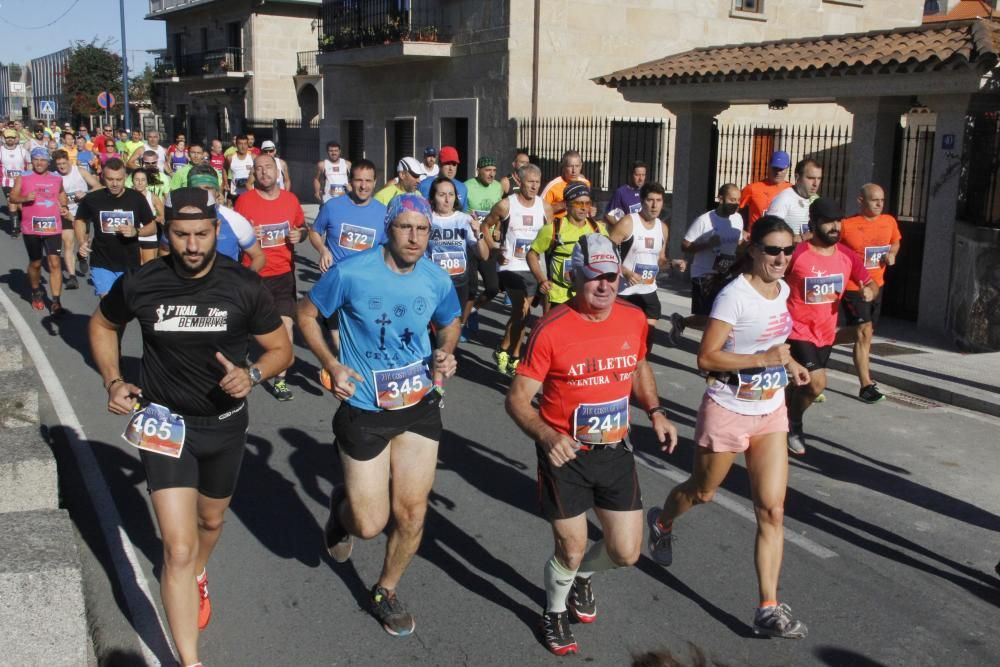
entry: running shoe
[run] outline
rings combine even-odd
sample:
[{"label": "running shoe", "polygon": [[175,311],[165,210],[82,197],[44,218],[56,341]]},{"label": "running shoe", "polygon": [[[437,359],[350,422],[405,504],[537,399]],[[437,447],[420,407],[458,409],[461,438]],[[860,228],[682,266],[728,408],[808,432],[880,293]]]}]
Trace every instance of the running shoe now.
[{"label": "running shoe", "polygon": [[798,456],[803,456],[806,452],[805,439],[803,429],[801,424],[790,424],[790,430],[788,436],[788,448],[789,452]]},{"label": "running shoe", "polygon": [[679,347],[681,343],[682,338],[685,328],[684,317],[675,312],[670,315],[671,328],[668,337],[672,346]]},{"label": "running shoe", "polygon": [[31,305],[33,309],[41,311],[45,309],[44,296],[43,292],[36,290],[31,293]]},{"label": "running shoe", "polygon": [[415,628],[415,619],[405,608],[396,595],[395,591],[389,591],[377,584],[371,590],[371,613],[382,625],[386,632],[393,636],[402,637],[411,634]]},{"label": "running shoe", "polygon": [[68,290],[74,290],[79,288],[78,280],[76,276],[71,274],[64,277],[64,288]]},{"label": "running shoe", "polygon": [[664,567],[669,567],[672,563],[672,543],[673,539],[672,530],[666,531],[661,528],[659,522],[659,516],[662,510],[658,507],[651,507],[647,514],[647,523],[649,527],[649,540],[648,545],[650,556],[656,563]]},{"label": "running shoe", "polygon": [[479,314],[477,310],[472,310],[466,322],[466,326],[469,332],[476,335],[479,331]]},{"label": "running shoe", "polygon": [[59,316],[64,314],[65,310],[61,303],[59,299],[54,299],[51,303],[49,308],[51,316]]},{"label": "running shoe", "polygon": [[544,611],[541,620],[541,631],[543,641],[550,652],[558,656],[578,653],[578,647],[570,627],[568,611],[552,612]]},{"label": "running shoe", "polygon": [[519,357],[511,357],[507,366],[507,374],[510,378],[514,378],[516,374],[517,367],[519,366]]},{"label": "running shoe", "polygon": [[791,611],[788,605],[782,603],[777,605],[757,609],[753,622],[753,630],[755,634],[773,637],[800,639],[806,637],[808,631],[806,626],[802,622],[792,618]]},{"label": "running shoe", "polygon": [[89,271],[89,262],[88,258],[78,255],[77,262],[76,275],[80,277],[86,277]]},{"label": "running shoe", "polygon": [[203,631],[208,625],[210,621],[212,613],[212,607],[207,584],[207,571],[203,571],[201,575],[196,578],[199,594],[199,602],[198,625],[199,631]]},{"label": "running shoe", "polygon": [[814,403],[824,403],[827,399],[824,392],[823,394],[822,392],[816,396],[813,400]]},{"label": "running shoe", "polygon": [[288,387],[285,379],[282,378],[275,381],[272,386],[273,392],[276,399],[280,401],[288,401],[293,400],[294,395]]},{"label": "running shoe", "polygon": [[460,334],[459,342],[468,342],[471,332],[468,330],[467,325],[462,325],[461,329]]},{"label": "running shoe", "polygon": [[508,352],[497,348],[493,353],[493,357],[497,365],[497,371],[501,374],[505,375],[508,371],[508,367],[510,360],[510,356]]},{"label": "running shoe", "polygon": [[17,225],[13,228],[13,230],[11,234],[11,238],[16,239],[20,237],[21,233],[20,227],[21,226]]},{"label": "running shoe", "polygon": [[333,486],[331,493],[330,514],[324,528],[324,538],[327,551],[334,560],[339,563],[345,562],[350,558],[353,548],[353,538],[340,524],[337,518],[337,509],[342,501],[346,498],[346,492],[343,484]]},{"label": "running shoe", "polygon": [[570,611],[577,620],[582,623],[591,623],[596,620],[597,612],[597,606],[591,583],[592,577],[581,577],[577,576],[574,580],[573,586],[570,592],[567,602]]},{"label": "running shoe", "polygon": [[859,392],[859,398],[864,402],[872,404],[885,400],[885,396],[878,388],[876,383],[872,383],[862,388]]},{"label": "running shoe", "polygon": [[504,296],[504,305],[507,306],[511,306],[512,304],[509,294],[508,295],[505,291]]}]

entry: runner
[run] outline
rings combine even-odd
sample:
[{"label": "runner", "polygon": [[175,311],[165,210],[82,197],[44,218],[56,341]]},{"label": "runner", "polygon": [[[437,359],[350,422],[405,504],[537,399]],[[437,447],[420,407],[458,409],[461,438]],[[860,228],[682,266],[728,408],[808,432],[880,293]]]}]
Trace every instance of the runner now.
[{"label": "runner", "polygon": [[[544,309],[546,313],[551,306],[564,303],[570,299],[573,285],[567,261],[570,257],[577,242],[584,235],[597,232],[607,235],[605,225],[592,219],[589,215],[593,208],[589,186],[583,182],[572,182],[560,195],[568,213],[564,218],[554,217],[553,222],[544,225],[529,248],[527,262],[539,286],[539,292],[545,296]],[[546,257],[546,271],[542,270],[541,257]]]},{"label": "runner", "polygon": [[[266,258],[265,264],[259,273],[263,279],[263,285],[270,293],[284,325],[289,341],[293,341],[293,327],[296,310],[297,295],[294,268],[294,246],[304,238],[304,214],[298,199],[293,193],[277,188],[277,168],[273,156],[262,155],[255,159],[253,168],[254,188],[238,199],[234,208],[253,225]],[[295,396],[288,387],[284,370],[276,375],[271,390],[278,401],[291,401]],[[250,266],[250,257],[243,257],[243,265]]]},{"label": "runner", "polygon": [[789,427],[788,450],[800,456],[806,452],[803,428],[803,414],[826,387],[826,368],[836,335],[839,303],[843,297],[848,279],[861,287],[862,301],[871,302],[878,296],[879,289],[859,257],[840,243],[842,213],[832,199],[819,198],[811,204],[809,210],[811,238],[798,245],[789,263],[786,281],[790,287],[788,306],[793,322],[793,329],[788,340],[793,358],[810,372],[809,385],[793,388],[787,392]]},{"label": "runner", "polygon": [[[143,154],[148,148],[148,144],[143,141],[141,129],[131,129],[130,139],[128,138],[123,142],[118,142],[117,148],[126,162],[126,166],[130,169],[134,169],[139,167],[139,162]],[[162,166],[159,159],[160,155],[157,155],[158,168],[162,170]]]},{"label": "runner", "polygon": [[88,173],[93,174],[97,172],[98,162],[97,156],[88,145],[88,142],[85,136],[79,135],[74,138],[76,150],[76,155],[75,166]]},{"label": "runner", "polygon": [[438,150],[433,146],[429,146],[424,148],[423,159],[423,170],[425,175],[424,178],[436,178],[439,173],[439,167],[437,163]]},{"label": "runner", "polygon": [[[96,365],[108,394],[107,405],[112,414],[130,416],[123,436],[138,449],[163,546],[161,597],[181,665],[198,665],[198,633],[208,625],[213,610],[208,594],[206,565],[218,541],[238,477],[249,421],[246,398],[255,385],[291,364],[292,350],[274,307],[259,278],[214,251],[216,223],[212,197],[198,188],[174,191],[166,225],[171,254],[117,281],[89,322],[90,341]],[[136,318],[142,331],[142,371],[137,385],[121,376],[119,339],[127,323]],[[264,352],[249,368],[239,365],[247,356],[252,335]]]},{"label": "runner", "polygon": [[[524,164],[517,169],[515,194],[506,197],[496,204],[481,227],[481,233],[493,251],[499,251],[498,270],[500,284],[511,300],[511,313],[500,344],[493,354],[499,373],[513,376],[519,362],[524,331],[534,298],[539,294],[538,283],[527,261],[528,250],[545,223],[552,220],[551,207],[538,196],[541,185],[541,170],[533,164]],[[490,230],[502,229],[499,241]]]},{"label": "runner", "polygon": [[[569,303],[554,309],[534,328],[506,400],[506,409],[516,424],[534,441],[538,462],[538,488],[542,514],[551,524],[556,550],[543,569],[547,603],[542,613],[541,631],[546,648],[558,656],[579,650],[570,626],[569,611],[581,623],[594,623],[598,614],[591,582],[594,573],[634,564],[640,556],[642,541],[642,501],[632,447],[628,440],[630,395],[648,416],[663,450],[671,453],[677,444],[677,433],[659,402],[654,373],[645,358],[647,328],[642,310],[616,299],[619,280],[619,262],[614,246],[606,236],[588,233],[575,245],[568,266],[573,275],[575,297]],[[594,508],[604,538],[587,548],[587,510]],[[539,410],[531,404],[540,388],[542,392]]]},{"label": "runner", "polygon": [[[493,300],[500,290],[497,273],[497,261],[499,254],[498,250],[482,258],[476,253],[469,253],[468,300],[464,302],[462,340],[477,335],[479,329],[478,309]],[[464,185],[467,191],[465,211],[473,216],[477,230],[486,219],[492,209],[503,197],[503,190],[496,178],[497,169],[495,159],[487,156],[481,156],[477,162],[477,172],[475,177],[466,181]],[[500,237],[500,228],[494,224],[492,229],[483,230],[483,234],[491,234],[497,242]],[[483,293],[477,295],[481,275],[484,287]]]},{"label": "runner", "polygon": [[218,139],[213,139],[210,145],[208,159],[211,165],[220,173],[222,178],[221,185],[222,192],[228,192],[229,188],[228,175],[227,171],[226,158],[223,152],[223,143]]},{"label": "runner", "polygon": [[388,207],[393,199],[402,194],[418,192],[418,187],[423,176],[422,168],[419,162],[413,157],[404,157],[396,164],[397,177],[396,182],[390,182],[375,194],[374,198],[383,205]]},{"label": "runner", "polygon": [[734,183],[727,183],[718,190],[718,207],[701,215],[692,222],[681,243],[683,252],[693,255],[691,265],[691,315],[686,318],[675,312],[670,316],[671,326],[668,339],[675,348],[680,345],[684,331],[688,326],[702,331],[707,324],[715,296],[721,287],[718,277],[727,273],[728,269],[736,260],[736,254],[745,237],[743,219],[738,212],[741,193]]},{"label": "runner", "polygon": [[789,606],[778,602],[778,586],[783,550],[783,510],[788,474],[787,436],[788,426],[783,389],[790,381],[807,386],[810,373],[792,358],[785,340],[793,328],[788,309],[789,288],[782,280],[794,250],[792,229],[779,217],[765,216],[758,219],[751,231],[749,250],[726,274],[728,283],[715,300],[698,355],[698,368],[710,372],[710,382],[699,407],[694,438],[695,448],[691,477],[668,493],[663,509],[652,507],[648,513],[650,557],[664,568],[672,563],[673,521],[696,505],[710,502],[740,453],[744,454],[758,526],[754,554],[759,591],[759,604],[752,623],[754,634],[787,638],[805,638],[807,626],[793,618]]},{"label": "runner", "polygon": [[49,172],[50,155],[42,147],[31,150],[31,171],[16,178],[9,200],[22,206],[21,230],[29,261],[27,269],[31,305],[36,310],[45,310],[45,293],[41,285],[42,256],[46,254],[51,294],[50,313],[58,316],[63,310],[61,303],[62,275],[61,257],[62,249],[62,218],[68,215],[67,201],[60,176]]},{"label": "runner", "polygon": [[[188,163],[182,165],[175,169],[169,181],[169,186],[170,190],[174,190],[189,186],[188,177],[191,171],[196,166],[206,164],[206,155],[203,146],[197,143],[193,143],[187,149]],[[223,170],[216,170],[221,183],[223,175]]]},{"label": "runner", "polygon": [[242,215],[224,205],[220,180],[220,173],[208,163],[194,164],[186,176],[190,187],[196,187],[210,192],[216,200],[216,214],[219,220],[216,248],[216,252],[239,262],[243,254],[250,258],[249,269],[257,273],[264,265],[266,260],[264,252],[257,242],[256,231],[251,223]]},{"label": "runner", "polygon": [[815,160],[807,158],[799,161],[795,166],[794,172],[796,181],[792,187],[784,189],[775,196],[767,210],[767,214],[783,218],[796,233],[796,242],[807,239],[809,232],[809,205],[819,197],[818,192],[822,179],[822,166]]},{"label": "runner", "polygon": [[78,289],[79,285],[76,273],[77,266],[76,239],[73,223],[78,209],[78,204],[86,195],[89,191],[101,187],[99,179],[92,174],[77,166],[72,164],[67,154],[61,150],[55,152],[52,156],[56,169],[62,180],[63,190],[66,195],[69,216],[65,217],[61,234],[62,240],[62,256],[66,271],[63,278],[63,286],[68,290]]},{"label": "runner", "polygon": [[36,148],[47,148],[46,128],[44,124],[38,123],[33,127],[33,136],[27,143],[26,148],[30,151]]},{"label": "runner", "polygon": [[[468,194],[466,184],[457,179],[457,172],[460,161],[458,150],[451,146],[445,146],[440,149],[439,158],[440,167],[438,176],[445,176],[453,181],[461,210],[467,210]],[[429,199],[430,189],[433,179],[424,179],[419,185],[420,194]]]},{"label": "runner", "polygon": [[352,164],[350,186],[347,197],[340,197],[329,200],[320,209],[314,223],[308,233],[310,242],[320,255],[319,270],[324,273],[337,263],[357,253],[382,245],[385,240],[385,224],[386,206],[372,198],[374,188],[376,167],[370,160],[364,159]]},{"label": "runner", "polygon": [[514,161],[511,163],[512,169],[511,173],[505,176],[500,179],[505,198],[517,193],[521,186],[519,179],[519,168],[532,162],[525,148],[520,148],[515,151]]},{"label": "runner", "polygon": [[132,189],[144,197],[154,213],[156,228],[152,234],[139,236],[140,260],[141,264],[145,264],[159,256],[161,247],[160,240],[162,233],[162,229],[164,222],[164,200],[149,188],[150,173],[143,169],[139,169],[132,173]]},{"label": "runner", "polygon": [[[424,255],[431,228],[429,204],[421,195],[406,193],[393,200],[386,217],[386,244],[343,261],[324,274],[299,306],[298,321],[302,335],[331,380],[332,392],[341,403],[333,419],[333,432],[343,470],[343,483],[335,485],[331,493],[330,514],[324,530],[325,545],[335,561],[346,562],[353,551],[353,536],[368,540],[380,536],[392,515],[383,568],[371,591],[371,612],[389,634],[402,637],[412,633],[416,623],[397,595],[397,585],[420,544],[429,493],[433,485],[441,427],[441,382],[455,373],[456,361],[453,352],[458,339],[461,308],[450,279]],[[329,319],[338,315],[342,345],[338,357],[328,346],[318,317]],[[438,348],[432,352],[426,328],[434,323]]]},{"label": "runner", "polygon": [[[88,193],[79,203],[74,220],[79,255],[90,260],[90,274],[97,295],[103,298],[110,290],[112,285],[126,270],[140,268],[138,236],[147,236],[155,233],[156,226],[154,213],[145,198],[135,191],[125,187],[126,169],[124,162],[118,158],[111,158],[105,165],[102,176],[102,181],[105,187]],[[90,225],[94,228],[93,241],[87,239]]]},{"label": "runner", "polygon": [[614,194],[606,209],[604,220],[610,227],[627,215],[639,213],[642,206],[641,189],[647,180],[648,166],[643,162],[637,161],[632,163],[629,175],[629,182],[619,187]]},{"label": "runner", "polygon": [[866,403],[877,403],[885,398],[870,375],[870,351],[874,328],[880,315],[886,268],[894,265],[900,248],[901,236],[894,216],[883,213],[885,201],[883,188],[873,183],[863,185],[858,198],[860,214],[842,221],[841,242],[856,253],[879,288],[879,294],[871,301],[866,301],[857,282],[849,281],[841,304],[847,326],[839,331],[835,345],[853,341],[853,358],[860,385],[859,398]]},{"label": "runner", "polygon": [[189,165],[190,160],[186,141],[179,137],[176,142],[167,150],[165,162],[165,170],[169,176],[173,176],[176,171],[185,166]]},{"label": "runner", "polygon": [[489,255],[487,242],[481,238],[480,225],[469,214],[458,209],[457,199],[453,183],[448,177],[438,176],[432,183],[430,191],[430,201],[433,211],[431,219],[432,226],[425,256],[444,271],[452,281],[460,304],[469,303],[470,277],[473,273],[472,257],[481,259]]},{"label": "runner", "polygon": [[351,169],[351,163],[341,157],[341,145],[335,141],[328,141],[327,146],[327,157],[317,163],[316,172],[313,181],[314,196],[317,202],[322,204],[333,198],[339,197],[347,193],[350,187],[348,180]]},{"label": "runner", "polygon": [[11,238],[17,238],[21,232],[21,217],[19,207],[10,201],[10,195],[17,178],[31,169],[30,151],[18,143],[17,131],[9,129],[3,131],[3,145],[0,149],[0,167],[2,167],[2,187],[5,198],[8,215],[11,221]]},{"label": "runner", "polygon": [[226,169],[230,186],[230,204],[234,203],[238,197],[248,191],[254,168],[254,158],[249,152],[248,138],[244,135],[238,135],[235,139],[236,151],[226,159]]},{"label": "runner", "polygon": [[[578,150],[568,150],[563,154],[560,164],[561,174],[549,182],[542,191],[542,197],[552,207],[555,219],[562,219],[566,217],[567,201],[564,196],[564,192],[568,185],[576,180],[585,184],[589,190],[591,185],[589,180],[582,176],[582,157]],[[588,215],[592,217],[596,216],[596,209],[588,211]]]},{"label": "runner", "polygon": [[279,189],[288,191],[292,190],[291,180],[288,169],[287,163],[277,156],[276,151],[276,146],[274,142],[270,140],[265,140],[261,146],[261,153],[271,155],[274,159],[277,166],[277,170],[278,176],[277,181]]}]

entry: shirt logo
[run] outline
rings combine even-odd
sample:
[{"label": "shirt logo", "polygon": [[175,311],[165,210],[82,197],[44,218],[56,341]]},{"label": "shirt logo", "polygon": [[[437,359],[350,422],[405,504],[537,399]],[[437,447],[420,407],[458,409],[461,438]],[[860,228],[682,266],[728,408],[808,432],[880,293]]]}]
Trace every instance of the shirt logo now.
[{"label": "shirt logo", "polygon": [[529,227],[533,225],[533,215],[522,215],[522,222],[524,227]]},{"label": "shirt logo", "polygon": [[155,311],[157,319],[153,326],[154,331],[173,332],[222,331],[227,331],[228,311],[212,307],[208,308],[206,315],[199,315],[197,305],[169,305],[159,304]]},{"label": "shirt logo", "polygon": [[648,237],[644,238],[644,244],[646,249],[652,249],[654,246],[654,239],[651,237]]}]

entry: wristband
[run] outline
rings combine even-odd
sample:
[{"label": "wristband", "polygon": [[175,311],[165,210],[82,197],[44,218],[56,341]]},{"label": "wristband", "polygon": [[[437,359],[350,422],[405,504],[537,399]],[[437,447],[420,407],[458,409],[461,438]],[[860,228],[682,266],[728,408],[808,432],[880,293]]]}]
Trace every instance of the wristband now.
[{"label": "wristband", "polygon": [[109,381],[105,386],[106,391],[110,391],[111,387],[120,382],[125,382],[124,378],[119,376]]},{"label": "wristband", "polygon": [[667,408],[661,406],[657,406],[647,411],[647,417],[651,420],[653,415],[659,413],[669,420]]}]

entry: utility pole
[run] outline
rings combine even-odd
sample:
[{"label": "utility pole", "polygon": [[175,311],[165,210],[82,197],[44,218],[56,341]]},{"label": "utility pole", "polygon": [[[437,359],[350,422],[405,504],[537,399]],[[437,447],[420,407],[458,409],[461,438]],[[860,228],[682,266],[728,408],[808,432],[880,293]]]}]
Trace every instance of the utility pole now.
[{"label": "utility pole", "polygon": [[125,17],[124,0],[119,0],[120,10],[121,34],[122,67],[123,77],[124,122],[125,130],[130,131],[129,83],[128,72],[128,59],[126,47],[126,32]]}]

